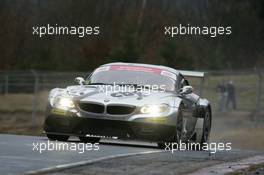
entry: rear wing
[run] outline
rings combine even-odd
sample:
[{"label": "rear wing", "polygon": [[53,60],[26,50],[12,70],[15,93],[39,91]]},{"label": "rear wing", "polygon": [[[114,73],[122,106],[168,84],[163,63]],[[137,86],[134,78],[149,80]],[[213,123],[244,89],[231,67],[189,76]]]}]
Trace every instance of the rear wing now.
[{"label": "rear wing", "polygon": [[181,74],[185,77],[193,77],[200,78],[204,78],[205,74],[204,72],[194,71],[180,70],[179,69],[180,74]]}]

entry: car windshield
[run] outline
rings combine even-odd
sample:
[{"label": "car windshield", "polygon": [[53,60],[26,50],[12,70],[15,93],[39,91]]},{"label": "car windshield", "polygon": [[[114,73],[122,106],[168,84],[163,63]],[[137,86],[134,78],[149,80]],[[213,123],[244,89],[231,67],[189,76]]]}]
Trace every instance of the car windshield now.
[{"label": "car windshield", "polygon": [[123,85],[121,84],[128,85],[136,85],[149,86],[151,87],[156,86],[160,87],[162,86],[165,90],[166,91],[174,91],[175,89],[176,75],[168,71],[163,70],[156,68],[143,67],[135,66],[107,66],[105,67],[100,67],[94,71],[92,75],[87,80],[88,84],[98,84],[96,85],[108,84],[112,85],[114,84]]}]

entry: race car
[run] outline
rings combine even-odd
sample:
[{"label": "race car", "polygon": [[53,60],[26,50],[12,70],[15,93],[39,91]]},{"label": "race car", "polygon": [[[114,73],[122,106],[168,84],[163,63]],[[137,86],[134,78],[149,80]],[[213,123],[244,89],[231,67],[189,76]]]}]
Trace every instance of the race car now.
[{"label": "race car", "polygon": [[55,88],[50,91],[44,125],[44,130],[48,138],[52,140],[67,141],[70,135],[79,137],[80,141],[94,143],[99,142],[101,138],[128,139],[147,141],[157,143],[162,148],[166,142],[193,142],[203,144],[208,142],[211,128],[212,114],[210,104],[208,100],[197,95],[193,92],[193,88],[185,77],[194,77],[203,78],[204,74],[203,72],[177,70],[165,66],[145,64],[123,63],[113,63],[105,64],[99,67],[86,77],[78,77],[74,80],[79,84],[61,88]]}]

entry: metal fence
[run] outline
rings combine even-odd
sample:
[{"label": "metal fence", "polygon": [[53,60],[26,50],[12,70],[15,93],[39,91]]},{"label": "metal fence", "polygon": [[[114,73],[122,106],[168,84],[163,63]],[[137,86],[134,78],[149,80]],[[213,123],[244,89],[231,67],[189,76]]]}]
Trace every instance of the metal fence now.
[{"label": "metal fence", "polygon": [[[259,70],[249,70],[245,71],[208,71],[204,79],[189,78],[190,83],[194,88],[197,93],[210,100],[213,108],[214,112],[232,110],[231,106],[225,106],[229,98],[219,91],[219,84],[232,81],[235,88],[236,110],[243,111],[251,111],[254,115],[256,120],[264,106],[264,98],[262,94],[264,91],[262,84],[263,84],[263,71]],[[1,98],[5,97],[5,101],[9,95],[24,94],[23,98],[28,95],[30,100],[26,102],[21,98],[21,103],[27,103],[32,114],[32,121],[34,124],[34,119],[37,111],[44,112],[46,103],[42,100],[47,98],[48,91],[53,88],[58,87],[65,87],[74,83],[74,78],[78,76],[85,76],[89,74],[88,72],[49,72],[31,70],[27,71],[0,72],[0,102]],[[43,99],[40,94],[45,94]],[[13,105],[11,101],[9,105]],[[219,108],[222,104],[222,109]]]},{"label": "metal fence", "polygon": [[17,93],[33,93],[37,90],[38,91],[42,91],[49,90],[56,87],[63,87],[73,83],[74,78],[77,76],[84,76],[88,74],[89,73],[79,72],[47,72],[31,70],[29,71],[20,71],[4,72],[0,72],[0,93],[2,94]]}]

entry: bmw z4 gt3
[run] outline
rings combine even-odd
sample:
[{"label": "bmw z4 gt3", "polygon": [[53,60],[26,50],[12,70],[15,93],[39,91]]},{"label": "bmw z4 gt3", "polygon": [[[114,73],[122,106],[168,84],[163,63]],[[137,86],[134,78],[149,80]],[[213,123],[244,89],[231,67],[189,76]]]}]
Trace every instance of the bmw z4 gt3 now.
[{"label": "bmw z4 gt3", "polygon": [[75,136],[79,137],[81,141],[94,143],[99,142],[100,138],[107,138],[130,139],[143,140],[153,142],[157,142],[159,147],[163,147],[165,142],[184,142],[207,143],[209,138],[212,118],[211,111],[211,107],[209,101],[193,93],[193,89],[185,78],[191,76],[202,78],[205,74],[201,72],[185,71],[181,71],[163,66],[144,64],[122,63],[111,63],[103,65],[96,69],[86,78],[79,77],[75,78],[79,85],[69,86],[65,88],[55,88],[50,91],[44,127],[45,132],[48,138],[53,140],[66,141],[71,136]]}]

